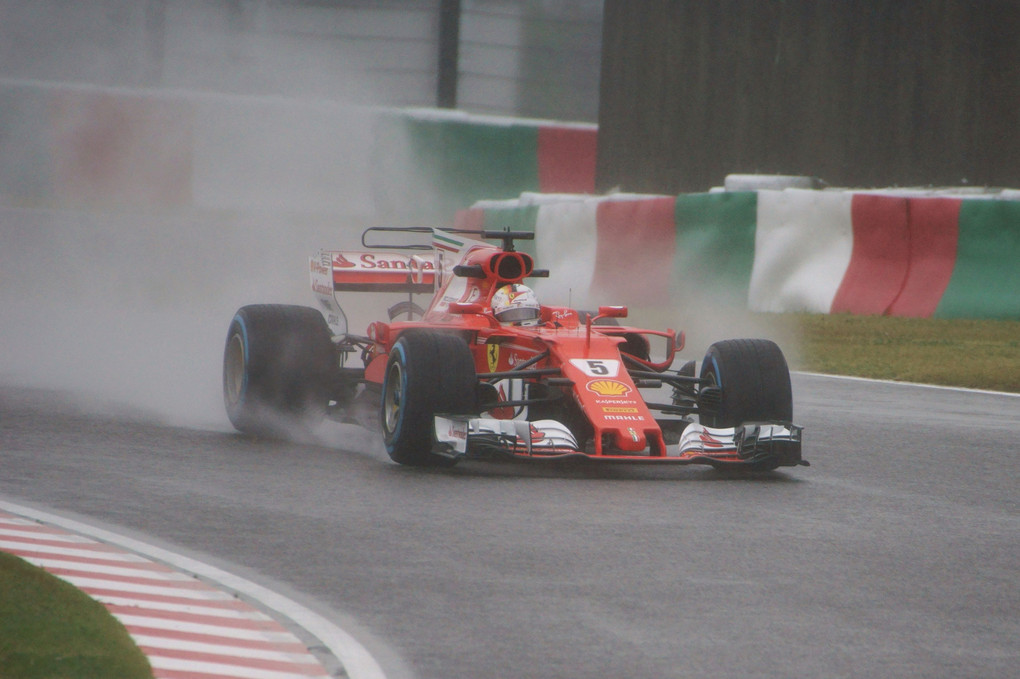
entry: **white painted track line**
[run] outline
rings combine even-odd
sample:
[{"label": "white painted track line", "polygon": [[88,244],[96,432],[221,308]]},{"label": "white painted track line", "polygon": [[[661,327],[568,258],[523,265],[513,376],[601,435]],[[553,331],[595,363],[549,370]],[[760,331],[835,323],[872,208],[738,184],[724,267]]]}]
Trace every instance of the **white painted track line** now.
[{"label": "white painted track line", "polygon": [[972,388],[949,386],[881,379],[821,373],[798,371],[791,371],[791,374],[809,377],[880,384],[960,392],[1020,398],[1020,393],[978,389]]}]

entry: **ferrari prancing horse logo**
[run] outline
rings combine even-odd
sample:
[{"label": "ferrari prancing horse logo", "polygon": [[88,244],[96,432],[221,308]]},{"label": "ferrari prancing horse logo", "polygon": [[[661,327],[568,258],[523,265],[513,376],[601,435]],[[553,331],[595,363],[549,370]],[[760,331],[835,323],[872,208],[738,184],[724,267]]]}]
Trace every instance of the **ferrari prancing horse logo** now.
[{"label": "ferrari prancing horse logo", "polygon": [[490,372],[496,372],[498,366],[500,350],[499,349],[499,345],[495,343],[491,343],[487,345],[487,359],[488,367]]}]

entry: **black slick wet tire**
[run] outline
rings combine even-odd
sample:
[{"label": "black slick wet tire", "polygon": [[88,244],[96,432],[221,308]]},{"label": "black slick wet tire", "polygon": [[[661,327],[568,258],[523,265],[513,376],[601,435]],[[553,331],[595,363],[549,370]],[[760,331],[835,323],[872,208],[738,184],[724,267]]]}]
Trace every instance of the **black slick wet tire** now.
[{"label": "black slick wet tire", "polygon": [[331,391],[336,382],[337,362],[329,328],[321,314],[314,308],[291,305],[260,304],[241,307],[230,323],[224,350],[223,375],[224,404],[231,423],[239,432],[283,439],[305,431],[320,423],[326,411]]},{"label": "black slick wet tire", "polygon": [[761,339],[735,339],[713,343],[707,351],[700,372],[701,381],[699,405],[705,409],[700,415],[701,424],[712,427],[733,427],[745,422],[772,421],[790,422],[793,416],[792,391],[788,366],[781,349],[773,341]]},{"label": "black slick wet tire", "polygon": [[432,453],[435,414],[474,414],[477,410],[477,378],[472,354],[465,341],[460,336],[425,330],[410,330],[401,335],[390,351],[382,390],[381,423],[385,445],[390,458],[399,464],[414,466],[450,466],[457,460]]}]

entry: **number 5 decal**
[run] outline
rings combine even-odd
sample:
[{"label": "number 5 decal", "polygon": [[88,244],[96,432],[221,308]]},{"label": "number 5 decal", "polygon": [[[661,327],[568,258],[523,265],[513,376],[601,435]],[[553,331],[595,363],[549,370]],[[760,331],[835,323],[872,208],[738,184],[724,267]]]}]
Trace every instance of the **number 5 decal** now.
[{"label": "number 5 decal", "polygon": [[620,361],[613,359],[572,359],[569,363],[589,377],[616,377],[619,371]]}]

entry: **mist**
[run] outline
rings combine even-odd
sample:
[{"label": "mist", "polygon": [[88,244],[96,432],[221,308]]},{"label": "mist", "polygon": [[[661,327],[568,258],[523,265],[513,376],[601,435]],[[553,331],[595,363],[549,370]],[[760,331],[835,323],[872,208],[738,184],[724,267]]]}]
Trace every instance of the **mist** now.
[{"label": "mist", "polygon": [[[108,214],[45,210],[4,209],[0,211],[0,347],[0,381],[66,390],[78,395],[89,407],[110,409],[171,424],[198,428],[229,429],[222,405],[221,388],[222,351],[228,325],[237,307],[253,303],[314,304],[307,278],[307,258],[321,248],[352,247],[362,225],[335,223],[281,225],[277,216],[230,218],[159,216],[144,213]],[[733,337],[768,337],[777,340],[789,356],[795,352],[793,334],[767,316],[749,314],[741,305],[690,293],[669,307],[635,308],[625,323],[686,331],[685,359],[698,361],[712,341]],[[345,302],[353,333],[363,333],[369,321],[384,318],[385,303],[376,295],[363,299],[349,294]],[[564,273],[551,263],[552,281]]]},{"label": "mist", "polygon": [[322,40],[296,40],[289,32],[302,25],[311,31],[330,12],[312,5],[279,15],[272,6],[237,6],[233,3],[137,3],[115,0],[77,5],[43,0],[31,3],[0,1],[0,282],[0,382],[62,390],[74,394],[81,407],[189,427],[228,429],[221,393],[221,360],[227,328],[236,308],[249,303],[312,303],[306,259],[320,248],[351,247],[365,225],[379,217],[371,180],[372,122],[368,106],[387,102],[392,89],[366,76],[364,60]]},{"label": "mist", "polygon": [[154,217],[139,213],[118,215],[10,209],[2,211],[3,246],[0,257],[3,322],[0,328],[0,378],[5,382],[66,390],[75,393],[93,407],[100,404],[178,425],[218,428],[228,427],[222,406],[220,384],[222,350],[228,324],[237,306],[254,302],[306,303],[305,258],[315,249],[305,247],[306,238],[284,234],[272,224],[237,224]]},{"label": "mist", "polygon": [[[163,16],[149,16],[134,3],[109,0],[100,6],[118,9],[96,24],[96,11],[53,2],[0,2],[0,24],[0,152],[0,382],[58,389],[75,394],[82,407],[188,427],[229,430],[221,398],[221,361],[226,331],[235,309],[249,303],[314,304],[307,277],[307,257],[322,249],[358,248],[361,230],[368,225],[412,225],[415,209],[404,201],[427,195],[434,180],[429,169],[413,166],[398,134],[380,156],[373,106],[391,104],[405,92],[367,75],[364,56],[322,51],[321,44],[251,27],[296,19],[312,27],[323,8],[305,7],[299,16],[265,15],[242,8],[236,17],[222,4],[166,3]],[[687,331],[685,358],[699,359],[711,341],[737,336],[786,337],[738,304],[705,297],[694,280],[673,303],[652,309],[634,308],[629,323]],[[347,298],[344,305],[356,334],[385,313],[377,299]],[[575,278],[554,260],[537,264],[552,271],[551,283]],[[164,42],[155,46],[145,41],[159,28]],[[609,297],[595,303],[620,303]]]}]

